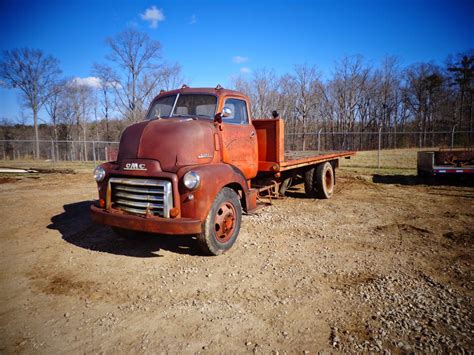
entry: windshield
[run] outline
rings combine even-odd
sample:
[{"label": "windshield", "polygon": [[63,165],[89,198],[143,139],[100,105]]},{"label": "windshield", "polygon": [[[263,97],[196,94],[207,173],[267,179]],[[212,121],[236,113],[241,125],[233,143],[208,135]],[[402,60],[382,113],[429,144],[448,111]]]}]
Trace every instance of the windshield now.
[{"label": "windshield", "polygon": [[177,95],[167,96],[154,101],[147,117],[147,119],[163,118],[168,118],[174,116],[202,117],[205,118],[214,119],[217,101],[216,96],[201,94],[179,94]]}]

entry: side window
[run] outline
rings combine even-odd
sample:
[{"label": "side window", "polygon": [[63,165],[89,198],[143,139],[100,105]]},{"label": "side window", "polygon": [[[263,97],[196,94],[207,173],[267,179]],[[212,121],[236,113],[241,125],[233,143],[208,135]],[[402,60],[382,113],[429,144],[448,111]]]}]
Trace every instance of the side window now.
[{"label": "side window", "polygon": [[232,111],[232,116],[227,117],[223,117],[223,123],[243,124],[248,124],[248,119],[246,103],[244,100],[234,99],[226,99],[224,106],[229,107]]}]

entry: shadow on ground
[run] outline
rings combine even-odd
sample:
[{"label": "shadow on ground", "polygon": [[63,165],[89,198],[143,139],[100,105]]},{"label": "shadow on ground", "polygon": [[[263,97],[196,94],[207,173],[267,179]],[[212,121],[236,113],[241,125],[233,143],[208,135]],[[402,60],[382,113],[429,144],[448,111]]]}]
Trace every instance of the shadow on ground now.
[{"label": "shadow on ground", "polygon": [[413,185],[422,185],[445,186],[459,186],[470,187],[474,186],[474,176],[437,176],[421,177],[414,175],[379,175],[375,174],[372,181],[375,183],[386,184]]},{"label": "shadow on ground", "polygon": [[199,255],[199,251],[196,241],[190,236],[178,236],[147,234],[145,233],[138,238],[133,239],[120,237],[113,232],[109,227],[98,225],[93,223],[90,217],[90,207],[93,201],[88,200],[65,205],[63,212],[51,218],[51,223],[47,228],[59,231],[65,241],[82,248],[90,250],[141,258],[160,257],[159,250],[165,250],[180,254]]}]

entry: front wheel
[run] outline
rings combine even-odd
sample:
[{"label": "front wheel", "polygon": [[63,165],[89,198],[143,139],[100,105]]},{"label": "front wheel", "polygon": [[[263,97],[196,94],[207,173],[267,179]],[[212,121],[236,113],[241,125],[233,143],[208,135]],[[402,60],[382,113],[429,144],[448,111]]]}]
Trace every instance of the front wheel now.
[{"label": "front wheel", "polygon": [[197,236],[197,240],[202,251],[208,255],[219,255],[230,249],[235,242],[240,231],[242,212],[241,204],[238,196],[235,191],[229,188],[223,188],[218,194],[214,201],[204,224],[202,233]]}]

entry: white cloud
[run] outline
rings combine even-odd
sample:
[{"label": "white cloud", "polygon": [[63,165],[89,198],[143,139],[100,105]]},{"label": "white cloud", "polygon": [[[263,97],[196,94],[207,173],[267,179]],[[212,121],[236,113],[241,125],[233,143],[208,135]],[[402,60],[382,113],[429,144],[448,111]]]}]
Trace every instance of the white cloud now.
[{"label": "white cloud", "polygon": [[251,69],[247,67],[242,67],[240,70],[240,72],[246,74],[251,72]]},{"label": "white cloud", "polygon": [[239,64],[247,62],[249,58],[248,57],[238,56],[234,56],[232,59],[233,62]]},{"label": "white cloud", "polygon": [[191,17],[189,24],[192,25],[197,23],[197,17],[194,13]]},{"label": "white cloud", "polygon": [[144,13],[140,14],[141,18],[145,21],[148,21],[151,28],[157,28],[158,24],[158,22],[164,21],[165,17],[162,9],[155,8],[157,7],[153,5],[149,9],[148,7]]},{"label": "white cloud", "polygon": [[83,78],[77,77],[71,81],[73,85],[80,86],[87,86],[93,88],[100,88],[101,86],[101,81],[99,78],[95,77],[87,77]]}]

